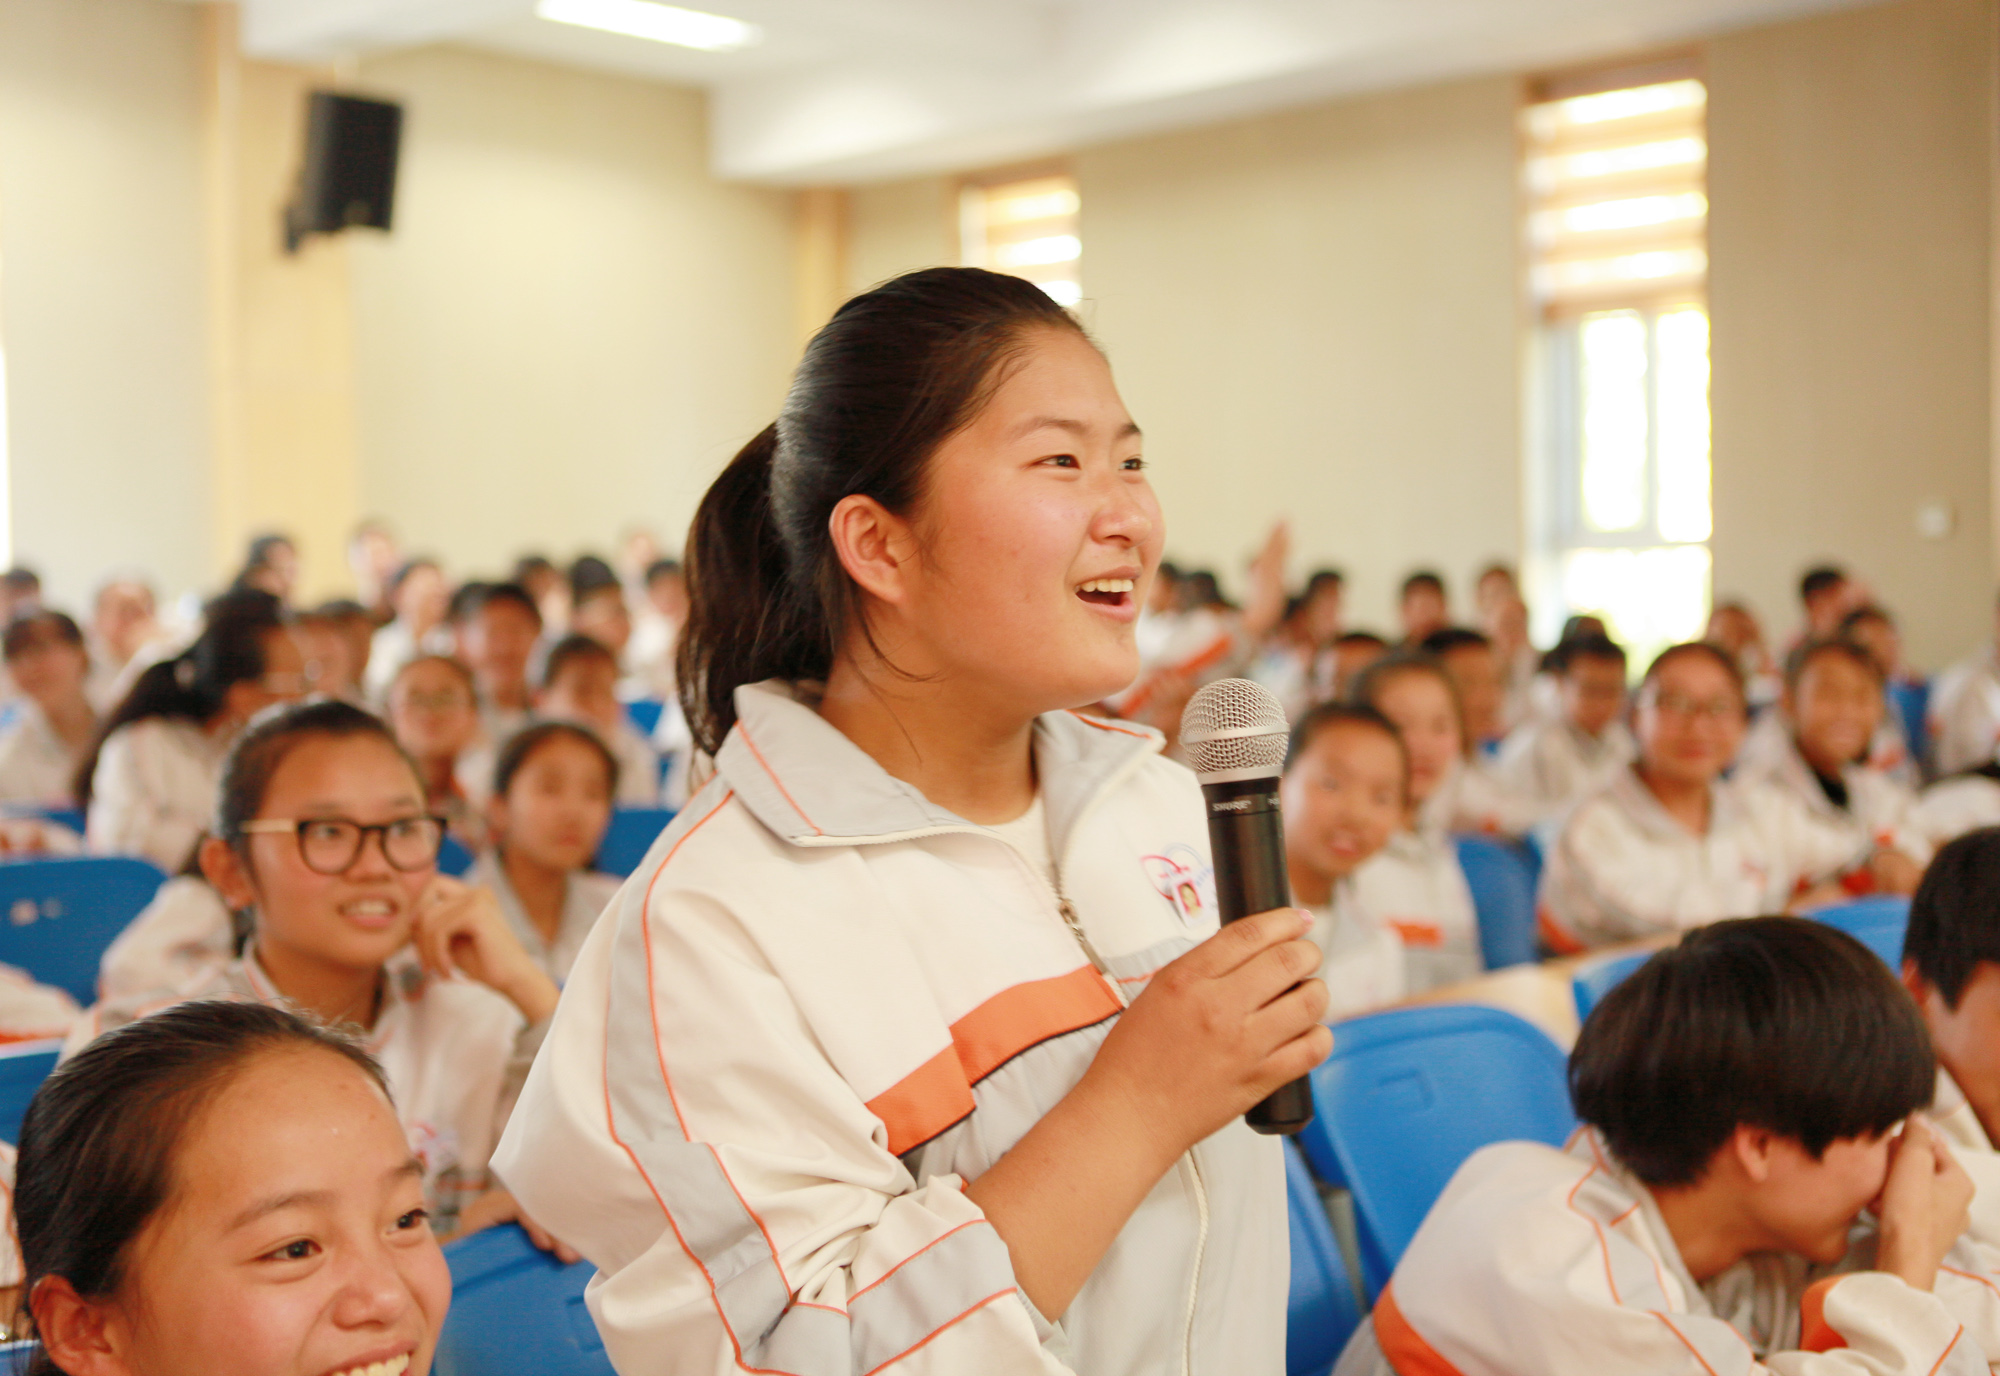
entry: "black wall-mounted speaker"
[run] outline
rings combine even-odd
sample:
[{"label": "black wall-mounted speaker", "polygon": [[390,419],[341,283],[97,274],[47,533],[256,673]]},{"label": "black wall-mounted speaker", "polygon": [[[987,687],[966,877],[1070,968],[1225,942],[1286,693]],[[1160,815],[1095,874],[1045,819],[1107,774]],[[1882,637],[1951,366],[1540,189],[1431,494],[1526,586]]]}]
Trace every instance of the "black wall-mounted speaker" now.
[{"label": "black wall-mounted speaker", "polygon": [[306,234],[335,232],[356,224],[386,230],[391,227],[403,110],[399,104],[317,90],[309,95],[306,147],[296,197],[284,213],[287,251],[295,251]]}]

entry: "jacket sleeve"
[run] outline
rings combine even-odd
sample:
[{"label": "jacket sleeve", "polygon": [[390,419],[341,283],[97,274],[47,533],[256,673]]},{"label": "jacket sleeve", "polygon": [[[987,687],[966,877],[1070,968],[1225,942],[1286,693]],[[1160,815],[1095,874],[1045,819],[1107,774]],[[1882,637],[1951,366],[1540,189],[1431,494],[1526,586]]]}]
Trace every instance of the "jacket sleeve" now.
[{"label": "jacket sleeve", "polygon": [[1618,825],[1608,804],[1600,802],[1579,807],[1563,827],[1546,865],[1539,905],[1546,932],[1558,947],[1564,939],[1579,949],[1652,935],[1679,928],[1677,901],[1682,886],[1670,875],[1662,875],[1660,857],[1647,847],[1637,845]]},{"label": "jacket sleeve", "polygon": [[885,1127],[828,1060],[794,997],[731,914],[717,900],[692,892],[647,893],[635,883],[595,928],[577,963],[493,1164],[526,1212],[598,1266],[587,1299],[614,1365],[625,1376],[754,1371],[810,1376],[861,1376],[894,1362],[899,1373],[1050,1373],[1064,1370],[1042,1350],[1049,1329],[1017,1290],[1006,1246],[953,1175],[916,1181],[888,1149]]}]

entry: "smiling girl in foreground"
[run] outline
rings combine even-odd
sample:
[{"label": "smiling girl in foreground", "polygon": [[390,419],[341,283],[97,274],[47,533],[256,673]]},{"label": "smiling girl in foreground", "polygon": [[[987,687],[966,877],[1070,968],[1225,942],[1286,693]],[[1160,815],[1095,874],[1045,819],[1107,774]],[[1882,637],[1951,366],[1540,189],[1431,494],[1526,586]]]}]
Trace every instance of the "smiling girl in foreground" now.
[{"label": "smiling girl in foreground", "polygon": [[196,1372],[209,1376],[425,1376],[450,1299],[450,1275],[426,1219],[420,1165],[404,1140],[380,1070],[360,1047],[289,1013],[252,1004],[209,1001],[184,1005],[109,1034],[56,1072],[36,1095],[24,1122],[16,1199],[34,1325],[43,1347],[30,1376],[160,1376]]},{"label": "smiling girl in foreground", "polygon": [[[238,742],[224,771],[216,830],[200,854],[204,873],[232,910],[252,912],[252,937],[241,958],[186,985],[165,1002],[226,997],[292,1007],[357,1028],[381,1062],[424,1170],[423,1183],[434,1223],[442,1233],[473,1230],[515,1216],[510,1196],[487,1188],[487,1158],[556,1000],[556,987],[509,930],[493,895],[436,873],[443,825],[427,811],[417,773],[379,718],[343,702],[323,700],[262,717]],[[98,1033],[163,1007],[155,998],[103,1003],[81,1022],[66,1050],[72,1054]]]},{"label": "smiling girl in foreground", "polygon": [[1156,734],[1071,714],[1135,678],[1134,622],[1165,538],[1133,426],[1102,357],[1070,317],[1028,282],[968,268],[912,273],[847,303],[809,346],[779,420],[739,454],[706,495],[692,530],[681,684],[699,745],[715,753],[716,775],[665,833],[586,942],[495,1164],[524,1205],[600,1267],[588,1299],[614,1364],[631,1371],[996,1372],[1191,1373],[1274,1376],[1283,1370],[1286,1226],[1279,1144],[1252,1134],[1239,1115],[1327,1054],[1317,953],[1296,910],[1262,913],[1217,933],[1203,809],[1191,774],[1161,759]]}]

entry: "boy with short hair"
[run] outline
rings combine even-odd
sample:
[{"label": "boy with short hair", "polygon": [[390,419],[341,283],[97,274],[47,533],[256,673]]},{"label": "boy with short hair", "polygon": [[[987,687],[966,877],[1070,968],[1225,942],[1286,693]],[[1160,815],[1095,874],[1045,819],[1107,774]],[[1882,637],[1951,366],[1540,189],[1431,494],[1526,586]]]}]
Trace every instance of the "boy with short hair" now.
[{"label": "boy with short hair", "polygon": [[1570,1061],[1571,1093],[1584,1126],[1566,1151],[1535,1143],[1503,1142],[1476,1152],[1459,1170],[1416,1235],[1335,1376],[1518,1376],[1737,1376],[1741,1374],[1981,1376],[2000,1347],[2000,1254],[1964,1235],[1972,1182],[1916,1111],[1931,1098],[1933,1065],[1916,1010],[1880,961],[1845,933],[1801,919],[1766,917],[1723,922],[1691,932],[1608,994],[1585,1026]]},{"label": "boy with short hair", "polygon": [[1550,653],[1548,666],[1557,688],[1560,717],[1532,719],[1512,732],[1503,744],[1493,771],[1505,786],[1534,803],[1546,817],[1553,817],[1600,789],[1637,756],[1637,745],[1623,719],[1626,703],[1627,656],[1623,648],[1603,634],[1587,634],[1560,644]]}]

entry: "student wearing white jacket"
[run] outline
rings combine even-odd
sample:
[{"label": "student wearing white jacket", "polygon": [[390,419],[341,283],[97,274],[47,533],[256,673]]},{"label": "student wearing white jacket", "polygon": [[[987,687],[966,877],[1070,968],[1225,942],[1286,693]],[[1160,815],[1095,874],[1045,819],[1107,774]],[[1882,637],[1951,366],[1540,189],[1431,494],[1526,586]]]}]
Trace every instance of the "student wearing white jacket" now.
[{"label": "student wearing white jacket", "polygon": [[1560,953],[1686,929],[1724,918],[1784,911],[1818,902],[1833,902],[1895,874],[1894,862],[1879,863],[1874,842],[1816,817],[1796,797],[1769,786],[1721,779],[1745,732],[1745,704],[1740,673],[1725,653],[1702,641],[1663,650],[1647,671],[1633,716],[1641,756],[1570,815],[1547,859],[1539,902],[1543,939]]},{"label": "student wearing white jacket", "polygon": [[1585,1024],[1569,1065],[1582,1128],[1566,1151],[1527,1141],[1487,1146],[1464,1163],[1415,1235],[1373,1311],[1336,1368],[1336,1376],[1939,1376],[1984,1376],[2000,1341],[2000,1253],[1966,1231],[1973,1182],[1917,1112],[1931,1097],[1931,1058],[1914,1008],[1876,957],[1843,932],[1800,919],[1762,918],[1722,923],[1688,935],[1612,991]]},{"label": "student wearing white jacket", "polygon": [[1635,758],[1638,747],[1621,719],[1626,705],[1626,656],[1624,650],[1605,635],[1587,635],[1558,645],[1549,657],[1560,706],[1560,714],[1530,716],[1508,736],[1492,769],[1493,775],[1515,795],[1525,799],[1545,819],[1555,818],[1605,785]]},{"label": "student wearing white jacket", "polygon": [[657,843],[585,944],[494,1166],[525,1208],[599,1267],[586,1296],[613,1362],[624,1375],[739,1371],[953,1373],[1280,1373],[1288,1248],[1279,1152],[1239,1115],[1327,1053],[1316,951],[1296,910],[1259,915],[1217,933],[1202,806],[1190,774],[1160,758],[1154,733],[1062,711],[1114,692],[1137,672],[1132,625],[1164,541],[1161,519],[1106,363],[1072,320],[1028,282],[971,269],[928,269],[848,301],[808,347],[779,421],[741,452],[705,496],[691,533],[680,685],[716,774]]}]

